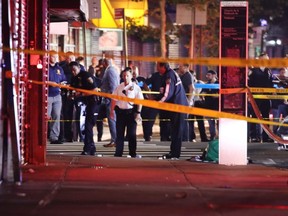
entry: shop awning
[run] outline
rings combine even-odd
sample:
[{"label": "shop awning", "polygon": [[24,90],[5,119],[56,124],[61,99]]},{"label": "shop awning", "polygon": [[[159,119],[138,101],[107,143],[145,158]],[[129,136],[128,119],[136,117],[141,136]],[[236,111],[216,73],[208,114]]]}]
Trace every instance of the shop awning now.
[{"label": "shop awning", "polygon": [[101,13],[102,17],[99,19],[92,19],[91,21],[93,24],[99,28],[121,28],[123,24],[122,20],[115,20],[114,17],[114,9],[119,8],[125,8],[125,15],[128,17],[132,17],[137,18],[137,24],[139,25],[143,25],[147,24],[146,17],[145,19],[144,15],[148,9],[148,4],[147,0],[139,1],[138,2],[130,0],[101,0]]},{"label": "shop awning", "polygon": [[91,21],[96,27],[101,28],[120,28],[120,22],[114,19],[114,9],[111,5],[109,0],[101,0],[101,14],[103,16],[99,19],[92,19]]}]

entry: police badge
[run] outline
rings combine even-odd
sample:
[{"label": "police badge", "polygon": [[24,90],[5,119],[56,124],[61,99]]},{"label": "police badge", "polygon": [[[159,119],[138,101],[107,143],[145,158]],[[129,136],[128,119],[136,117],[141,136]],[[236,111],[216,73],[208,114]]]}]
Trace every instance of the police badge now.
[{"label": "police badge", "polygon": [[93,78],[91,77],[90,76],[87,80],[88,83],[93,84]]}]

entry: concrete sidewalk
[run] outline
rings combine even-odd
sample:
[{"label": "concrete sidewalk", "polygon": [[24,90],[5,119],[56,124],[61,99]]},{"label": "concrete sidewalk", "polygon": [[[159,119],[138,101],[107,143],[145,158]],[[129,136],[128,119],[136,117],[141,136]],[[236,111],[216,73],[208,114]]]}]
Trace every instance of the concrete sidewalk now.
[{"label": "concrete sidewalk", "polygon": [[261,165],[233,166],[225,166],[211,163],[193,162],[185,160],[172,161],[147,158],[138,159],[130,158],[99,157],[72,155],[47,155],[47,164],[43,166],[35,166],[29,165],[23,166],[23,183],[19,186],[2,184],[0,188],[0,215],[24,215],[59,216],[67,215],[71,216],[86,215],[114,215],[138,215],[218,215],[287,215],[288,209],[288,170]]}]

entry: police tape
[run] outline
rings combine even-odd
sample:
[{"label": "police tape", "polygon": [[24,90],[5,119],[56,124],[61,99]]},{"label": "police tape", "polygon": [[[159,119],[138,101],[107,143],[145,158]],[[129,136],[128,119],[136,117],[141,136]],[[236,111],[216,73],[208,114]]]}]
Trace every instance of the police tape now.
[{"label": "police tape", "polygon": [[[253,97],[257,99],[267,99],[272,100],[283,99],[288,99],[288,95],[266,95],[253,94]],[[233,94],[246,93],[248,89],[244,88],[237,88],[235,89],[221,89],[220,92],[222,94]],[[221,94],[216,94],[198,93],[186,93],[186,95],[199,96],[220,97],[218,96]],[[143,94],[154,94],[152,95],[160,94],[159,92],[147,91],[142,91]],[[268,92],[275,92],[279,93],[280,92],[283,94],[284,93],[280,91],[276,91],[272,89],[268,89],[265,93]],[[255,89],[255,87],[251,92],[259,93],[260,92],[259,89]]]},{"label": "police tape", "polygon": [[[194,122],[199,120],[203,121],[212,120],[216,118],[208,118],[203,116],[202,118],[197,117],[193,118],[185,118],[185,121],[190,122]],[[142,118],[142,122],[156,122],[156,120],[160,122],[167,122],[172,121],[169,119],[161,118],[157,117],[159,118],[151,119],[146,119]],[[52,120],[50,119],[46,121],[49,122],[79,122],[81,121],[76,119],[64,120]],[[107,118],[106,117],[102,119],[98,119],[95,121],[100,122],[107,122]],[[274,118],[273,116],[273,120],[281,121],[284,118]],[[272,120],[272,118],[267,118],[268,120]],[[265,119],[264,117],[263,119]]]},{"label": "police tape", "polygon": [[283,100],[288,99],[288,95],[253,95],[253,98],[260,99],[267,99],[272,100],[270,99],[275,100]]},{"label": "police tape", "polygon": [[255,118],[247,117],[241,115],[230,113],[217,111],[208,109],[192,107],[164,102],[152,101],[153,100],[134,99],[122,96],[115,95],[107,93],[88,90],[75,88],[65,85],[48,82],[44,82],[32,80],[28,80],[29,84],[30,83],[41,85],[50,85],[56,87],[64,88],[70,90],[72,90],[83,93],[85,95],[95,95],[112,99],[135,103],[135,104],[144,106],[156,109],[187,114],[216,118],[225,118],[246,121],[252,123],[272,125],[278,125],[281,123],[277,122],[269,121]]},{"label": "police tape", "polygon": [[[269,128],[267,124],[261,124],[262,129],[266,132],[267,136],[268,136],[278,143],[284,144],[288,144],[288,140],[285,140],[281,137],[275,134],[274,133],[271,129],[272,128]],[[256,102],[254,98],[253,97],[252,93],[248,87],[247,92],[248,98],[250,99],[250,103],[252,107],[255,114],[259,120],[262,120],[263,118],[261,113],[260,112]],[[283,123],[282,126],[284,125]],[[285,126],[287,127],[286,124]]]},{"label": "police tape", "polygon": [[[199,93],[200,94],[192,93],[188,93],[185,95],[190,95],[197,96],[195,95],[200,96],[215,96],[216,97],[220,95],[218,94],[213,94]],[[160,93],[161,92],[151,91],[142,91],[143,95],[144,94],[150,95],[148,94],[155,95],[159,95]]]},{"label": "police tape", "polygon": [[[251,67],[249,66],[258,67],[262,67],[279,68],[279,64],[282,67],[288,67],[288,59],[286,58],[259,59],[252,59],[230,58],[192,58],[194,59],[188,58],[168,58],[156,57],[134,56],[129,56],[129,60],[133,61],[148,62],[162,62],[179,63],[183,63],[197,65],[203,65],[207,66],[208,65],[238,67]],[[5,47],[0,47],[4,52],[9,52],[11,51],[33,55],[47,55],[51,53],[51,51],[24,49]],[[73,53],[78,56],[80,55],[86,57],[98,56],[101,57],[102,55],[91,54],[79,53]],[[59,55],[65,55],[65,52],[58,52]],[[125,59],[124,55],[118,58]]]},{"label": "police tape", "polygon": [[[249,87],[250,92],[253,93],[276,93],[283,94],[288,93],[288,89],[272,88],[261,88]],[[223,94],[240,93],[247,93],[247,89],[246,87],[244,88],[234,88],[220,89],[220,93]]]},{"label": "police tape", "polygon": [[288,93],[288,89],[272,88],[249,88],[252,94],[253,93],[283,93],[281,94],[286,93],[286,94]]}]

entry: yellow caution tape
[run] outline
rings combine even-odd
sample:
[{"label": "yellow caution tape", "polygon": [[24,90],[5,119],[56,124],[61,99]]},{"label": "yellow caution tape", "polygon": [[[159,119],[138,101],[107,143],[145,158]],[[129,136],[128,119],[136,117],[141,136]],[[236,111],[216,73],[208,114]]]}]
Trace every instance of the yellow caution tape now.
[{"label": "yellow caution tape", "polygon": [[[247,67],[251,66],[256,67],[262,67],[279,68],[279,64],[282,67],[288,67],[288,59],[286,58],[259,59],[250,59],[228,58],[192,58],[194,59],[188,58],[169,58],[155,57],[133,56],[129,56],[129,59],[133,61],[158,62],[182,63],[198,65],[205,65],[205,66],[209,65],[239,67]],[[9,51],[21,52],[27,54],[42,55],[46,55],[50,53],[49,51],[36,50],[24,49],[4,47],[0,47],[4,52],[11,52]],[[73,53],[78,56],[80,55],[85,57],[89,56],[91,57],[96,55],[89,54],[89,55],[82,53]],[[65,55],[65,52],[58,52],[59,55]],[[124,56],[119,58],[124,59]],[[102,55],[97,55],[100,57]]]},{"label": "yellow caution tape", "polygon": [[79,89],[59,84],[53,83],[43,82],[31,80],[28,80],[28,82],[41,85],[50,85],[56,87],[65,88],[70,90],[74,90],[89,95],[97,95],[103,97],[110,98],[116,100],[120,100],[137,104],[152,108],[169,111],[174,112],[204,116],[215,118],[226,118],[239,120],[243,120],[252,123],[272,125],[279,125],[279,123],[277,122],[255,119],[257,118],[246,117],[241,115],[223,112],[216,111],[208,109],[199,108],[169,103],[149,100],[136,99],[132,99],[127,97],[119,96],[101,92],[92,91],[81,89]]},{"label": "yellow caution tape", "polygon": [[270,99],[274,100],[281,99],[285,100],[283,99],[288,99],[288,95],[253,95],[253,98],[260,99]]},{"label": "yellow caution tape", "polygon": [[288,89],[284,89],[268,88],[249,88],[252,94],[253,93],[286,93],[286,94],[288,93]]},{"label": "yellow caution tape", "polygon": [[[280,143],[284,144],[288,144],[288,140],[285,140],[283,139],[279,136],[273,133],[273,131],[269,128],[267,124],[261,124],[262,129],[266,132],[268,136],[277,142]],[[252,106],[254,112],[259,120],[260,122],[263,119],[258,107],[255,100],[254,99],[250,90],[251,89],[247,89],[248,98],[250,99],[250,102]],[[283,126],[287,127],[287,124],[285,124],[281,123],[281,126]]]}]

